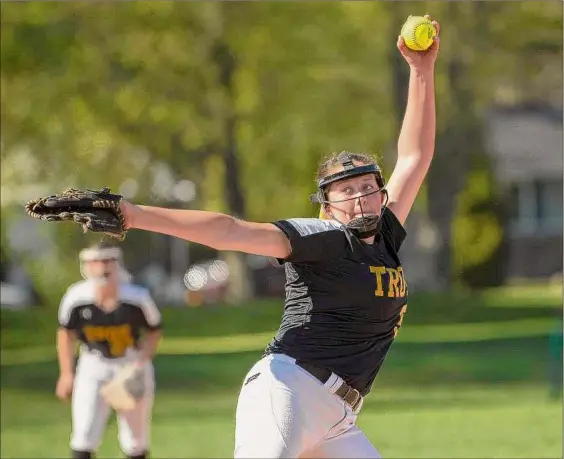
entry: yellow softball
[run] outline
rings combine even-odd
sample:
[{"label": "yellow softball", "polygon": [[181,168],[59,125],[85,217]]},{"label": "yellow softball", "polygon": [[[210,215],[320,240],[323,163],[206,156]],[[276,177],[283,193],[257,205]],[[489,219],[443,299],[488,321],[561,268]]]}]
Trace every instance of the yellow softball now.
[{"label": "yellow softball", "polygon": [[420,16],[409,16],[401,30],[401,34],[407,47],[412,50],[419,51],[427,50],[433,44],[433,38],[436,34],[436,30],[431,21],[424,17]]}]

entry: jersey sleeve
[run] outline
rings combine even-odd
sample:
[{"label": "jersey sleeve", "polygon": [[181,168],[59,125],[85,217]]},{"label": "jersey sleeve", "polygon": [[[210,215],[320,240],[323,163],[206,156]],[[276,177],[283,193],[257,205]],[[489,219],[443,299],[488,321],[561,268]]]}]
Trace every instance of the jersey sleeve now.
[{"label": "jersey sleeve", "polygon": [[296,263],[303,262],[310,263],[326,261],[336,258],[342,255],[346,247],[347,241],[346,237],[344,233],[335,222],[331,221],[312,218],[293,218],[295,219],[281,220],[273,222],[287,237],[291,246],[291,252],[289,256],[284,259],[278,259],[279,263],[289,262]]},{"label": "jersey sleeve", "polygon": [[157,306],[149,292],[146,290],[142,295],[140,299],[140,304],[146,324],[147,328],[150,330],[160,330],[162,327],[162,319],[160,311]]},{"label": "jersey sleeve", "polygon": [[399,221],[393,212],[393,211],[388,208],[387,207],[383,214],[382,226],[382,230],[385,238],[391,243],[397,253],[400,249],[405,239],[407,234],[405,229]]},{"label": "jersey sleeve", "polygon": [[58,311],[58,322],[60,327],[70,330],[76,330],[78,321],[77,308],[77,300],[76,302],[77,297],[76,288],[70,288],[64,295],[60,303]]}]

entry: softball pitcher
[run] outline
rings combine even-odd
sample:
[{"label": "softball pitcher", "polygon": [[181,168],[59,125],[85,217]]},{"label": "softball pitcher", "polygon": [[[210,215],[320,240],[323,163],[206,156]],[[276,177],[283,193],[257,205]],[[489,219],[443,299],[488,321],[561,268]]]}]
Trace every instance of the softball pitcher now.
[{"label": "softball pitcher", "polygon": [[[60,372],[56,390],[56,396],[65,401],[72,394],[72,432],[70,442],[73,458],[89,459],[99,447],[112,408],[102,394],[102,387],[116,377],[126,364],[136,369],[138,376],[137,387],[139,398],[134,408],[117,412],[120,446],[127,457],[141,459],[146,457],[149,448],[150,426],[155,384],[153,367],[151,362],[161,336],[161,316],[147,289],[128,283],[126,274],[121,265],[122,253],[118,247],[101,244],[84,250],[80,254],[80,269],[85,280],[72,285],[67,291],[60,304],[58,318],[57,348]],[[74,352],[77,340],[81,343],[78,361],[74,372]]]},{"label": "softball pitcher", "polygon": [[332,156],[321,164],[317,176],[317,192],[310,198],[321,205],[321,218],[298,218],[265,223],[246,222],[221,213],[140,206],[121,200],[120,207],[124,215],[126,229],[134,228],[171,235],[215,248],[274,257],[286,265],[286,297],[281,326],[261,359],[253,366],[244,379],[237,404],[234,454],[236,458],[379,458],[379,453],[356,424],[357,417],[402,323],[407,304],[407,284],[399,253],[406,234],[403,226],[430,166],[434,151],[436,125],[435,116],[434,66],[439,47],[438,36],[427,51],[410,51],[399,36],[397,46],[410,68],[407,108],[397,146],[397,163],[387,186],[375,159],[367,155],[343,152]]}]

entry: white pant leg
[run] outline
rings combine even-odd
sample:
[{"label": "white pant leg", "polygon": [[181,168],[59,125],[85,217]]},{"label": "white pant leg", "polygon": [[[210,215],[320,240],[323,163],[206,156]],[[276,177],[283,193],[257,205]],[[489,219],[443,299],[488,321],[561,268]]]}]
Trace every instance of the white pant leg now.
[{"label": "white pant leg", "polygon": [[148,451],[150,444],[150,435],[151,419],[154,397],[155,385],[153,365],[147,364],[145,367],[145,383],[147,388],[147,392],[144,398],[138,403],[134,409],[117,413],[118,427],[118,436],[121,448],[125,455],[130,456],[140,455]]},{"label": "white pant leg", "polygon": [[315,449],[301,456],[301,459],[358,459],[378,459],[382,457],[358,426],[355,426],[343,433],[337,436],[324,441]]},{"label": "white pant leg", "polygon": [[291,358],[284,356],[267,356],[257,363],[248,373],[238,399],[236,415],[235,450],[234,458],[297,458],[305,451],[310,450],[322,442],[334,427],[347,421],[348,413],[344,401],[332,393],[319,381],[300,367],[294,364]]},{"label": "white pant leg", "polygon": [[82,352],[77,366],[72,396],[72,431],[70,443],[71,449],[79,451],[96,451],[102,439],[107,423],[110,409],[99,393],[100,388],[107,378],[109,373],[108,367],[98,356]]}]

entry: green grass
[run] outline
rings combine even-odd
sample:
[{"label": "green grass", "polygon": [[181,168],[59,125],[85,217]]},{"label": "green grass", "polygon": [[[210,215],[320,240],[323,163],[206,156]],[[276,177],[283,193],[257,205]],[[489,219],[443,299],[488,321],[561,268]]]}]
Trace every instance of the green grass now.
[{"label": "green grass", "polygon": [[[392,387],[408,383],[418,385],[449,384],[545,383],[549,365],[548,340],[546,336],[449,343],[394,343],[388,359],[378,377],[378,384]],[[203,387],[207,390],[223,389],[237,387],[248,369],[256,359],[260,358],[260,350],[246,352],[205,354],[184,353],[168,354],[161,351],[155,360],[159,388],[175,390],[180,388]],[[36,362],[14,361],[10,363],[2,360],[2,377],[0,381],[0,388],[26,388],[37,392],[55,385],[58,370],[55,359]]]},{"label": "green grass", "polygon": [[[502,322],[521,320],[553,320],[562,316],[562,286],[548,286],[511,287],[492,289],[477,293],[452,292],[446,293],[422,293],[410,295],[404,330],[416,325],[428,325],[498,323],[503,330]],[[199,308],[163,308],[163,320],[167,337],[186,337],[195,338],[239,335],[272,334],[279,324],[282,312],[282,300],[275,299],[254,300],[247,305],[238,307],[221,305]],[[54,344],[57,315],[56,308],[37,308],[33,310],[23,311],[0,310],[0,324],[2,331],[0,342],[2,350]]]},{"label": "green grass", "polygon": [[[359,419],[359,425],[385,458],[532,458],[561,458],[561,408],[559,403],[547,401],[543,393],[533,386],[512,388],[459,387],[452,389],[420,390],[416,388],[381,389],[371,396]],[[232,458],[233,438],[233,420],[237,391],[231,390],[201,395],[188,391],[162,392],[158,394],[154,413],[152,458]],[[2,433],[1,458],[29,458],[68,457],[69,407],[58,403],[44,394],[30,394],[26,391],[2,389]],[[98,456],[102,458],[122,457],[117,446],[115,421],[110,423]]]},{"label": "green grass", "polygon": [[[488,291],[478,294],[412,295],[404,324],[359,418],[359,425],[385,458],[551,458],[562,457],[562,399],[550,399],[547,377],[552,362],[548,347],[548,334],[557,327],[562,305],[561,290],[529,287]],[[155,361],[158,391],[154,413],[152,458],[232,458],[236,398],[241,381],[275,331],[281,315],[281,303],[277,301],[260,301],[246,307],[223,306],[201,309],[165,310],[166,338]],[[53,311],[38,310],[29,312],[2,312],[2,345],[0,382],[2,435],[1,458],[68,457],[68,439],[70,428],[70,406],[56,401],[53,392],[58,372],[53,347],[56,323]],[[116,438],[116,424],[111,420],[98,458],[121,457]]]},{"label": "green grass", "polygon": [[[437,457],[454,458],[481,457],[561,457],[562,423],[561,400],[550,401],[546,376],[549,363],[545,336],[450,343],[395,343],[360,417],[359,424],[385,457],[410,458]],[[160,354],[155,361],[158,389],[153,428],[153,457],[232,457],[234,413],[239,384],[252,363],[260,357],[258,351],[236,353],[200,354]],[[53,360],[40,363],[2,362],[1,398],[2,433],[1,458],[43,457],[68,457],[69,405],[57,403],[52,393],[57,375],[57,366]],[[99,458],[119,457],[114,422],[107,431]]]},{"label": "green grass", "polygon": [[[544,336],[550,332],[555,326],[554,319],[528,319],[490,323],[477,323],[442,325],[416,325],[404,328],[398,336],[397,342],[414,343],[450,343],[468,341],[480,341],[501,338]],[[248,351],[258,351],[264,348],[273,335],[274,331],[249,334],[242,334],[214,337],[191,337],[181,338],[165,336],[159,350],[167,354],[200,354],[233,353]],[[3,364],[20,363],[35,363],[54,359],[56,355],[55,346],[51,345],[35,346],[2,350],[0,354]]]}]

